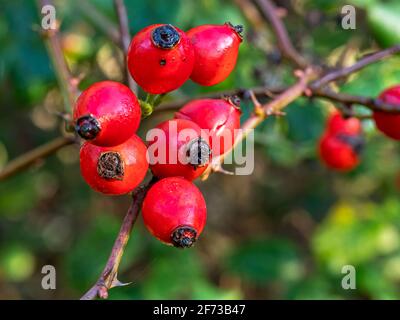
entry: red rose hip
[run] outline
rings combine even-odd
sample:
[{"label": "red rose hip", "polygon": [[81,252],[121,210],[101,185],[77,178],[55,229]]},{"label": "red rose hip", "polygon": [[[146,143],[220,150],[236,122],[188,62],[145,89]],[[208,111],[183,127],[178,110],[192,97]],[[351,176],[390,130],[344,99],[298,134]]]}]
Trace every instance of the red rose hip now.
[{"label": "red rose hip", "polygon": [[338,112],[333,112],[330,116],[327,123],[327,130],[332,133],[342,133],[350,135],[356,135],[361,133],[362,129],[361,123],[359,119],[353,117],[347,118],[342,117],[342,115]]},{"label": "red rose hip", "polygon": [[190,40],[183,31],[169,24],[156,24],[145,28],[135,35],[131,42],[127,56],[128,69],[135,80],[146,92],[153,94],[160,94],[172,91],[180,87],[184,82],[188,80],[193,69],[194,61],[194,50]]},{"label": "red rose hip", "polygon": [[318,149],[321,160],[329,167],[335,170],[342,171],[349,171],[356,167],[360,163],[359,156],[365,141],[362,136],[362,129],[360,120],[356,118],[344,119],[340,113],[336,112],[331,114],[327,122],[327,126],[326,131],[321,138],[319,142]]},{"label": "red rose hip", "polygon": [[112,147],[100,147],[87,142],[82,145],[80,152],[80,163],[81,173],[86,182],[95,190],[102,193],[110,195],[116,195],[125,194],[131,191],[142,182],[145,176],[148,168],[148,163],[146,153],[146,146],[138,136],[134,134],[132,137],[122,144]]},{"label": "red rose hip", "polygon": [[138,100],[133,92],[127,87],[120,83],[112,81],[103,81],[94,84],[84,91],[79,97],[76,103],[73,116],[75,124],[75,130],[83,139],[88,140],[93,144],[100,146],[114,146],[123,143],[135,133],[139,126],[141,117],[141,110]]},{"label": "red rose hip", "polygon": [[234,131],[240,128],[240,118],[241,114],[240,107],[240,99],[235,96],[233,97],[227,97],[223,99],[205,99],[193,100],[184,106],[175,114],[175,118],[180,119],[187,119],[193,121],[203,129],[209,130],[211,147],[213,156],[217,156],[223,154],[231,149],[234,143],[236,132]]},{"label": "red rose hip", "polygon": [[226,79],[233,70],[236,64],[240,44],[243,38],[242,36],[243,26],[234,26],[228,22],[223,25],[202,25],[189,30],[187,34],[191,40],[194,48],[195,56],[195,61],[193,71],[190,77],[193,81],[201,85],[207,86],[211,86],[219,83]]},{"label": "red rose hip", "polygon": [[[387,136],[391,138],[396,140],[400,140],[400,114],[395,114],[378,111],[374,111],[373,116],[375,122],[378,129],[382,132]],[[379,99],[386,103],[400,106],[400,85],[398,85],[387,89],[380,94]]]},{"label": "red rose hip", "polygon": [[150,132],[148,133],[147,140],[150,141],[148,147],[148,151],[150,167],[154,175],[160,178],[175,176],[183,177],[189,180],[192,180],[200,176],[205,170],[210,158],[211,152],[208,141],[208,135],[205,140],[202,136],[201,128],[197,124],[192,121],[183,119],[174,119],[163,122]]},{"label": "red rose hip", "polygon": [[157,238],[163,242],[181,248],[191,247],[201,234],[206,222],[206,203],[199,189],[191,182],[179,177],[169,177],[156,182],[148,191],[142,206],[142,213],[144,222],[149,231]]},{"label": "red rose hip", "polygon": [[360,160],[358,155],[363,145],[363,139],[359,136],[351,136],[343,134],[336,134],[326,133],[321,139],[319,145],[319,153],[322,161],[329,167],[335,170],[342,171],[349,171],[355,168],[359,164]]}]

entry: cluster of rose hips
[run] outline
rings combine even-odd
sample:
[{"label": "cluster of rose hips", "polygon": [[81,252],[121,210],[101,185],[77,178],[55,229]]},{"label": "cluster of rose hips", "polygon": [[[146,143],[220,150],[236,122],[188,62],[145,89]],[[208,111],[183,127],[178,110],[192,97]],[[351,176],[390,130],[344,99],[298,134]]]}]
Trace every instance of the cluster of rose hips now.
[{"label": "cluster of rose hips", "polygon": [[[345,119],[338,113],[334,112],[329,118],[327,122],[327,127],[319,142],[319,153],[322,161],[330,168],[340,171],[349,171],[356,167],[360,162],[359,155],[364,143],[362,135],[362,128],[360,120],[354,117]],[[373,111],[373,118],[378,129],[388,137],[396,140],[400,140],[400,115],[381,111]],[[388,104],[400,106],[400,84],[385,90],[379,95],[378,99]]]},{"label": "cluster of rose hips", "polygon": [[[144,223],[152,234],[163,242],[180,247],[189,247],[196,241],[203,229],[206,221],[206,204],[201,192],[192,182],[204,172],[212,157],[224,153],[230,149],[234,143],[235,131],[240,125],[240,117],[239,102],[235,98],[195,100],[182,107],[173,119],[161,123],[155,128],[163,133],[166,141],[161,141],[164,148],[153,153],[148,152],[159,141],[153,140],[147,145],[135,134],[140,124],[142,113],[140,102],[132,91],[123,84],[112,81],[103,81],[94,84],[84,91],[77,100],[73,115],[76,132],[85,140],[80,150],[80,167],[83,178],[96,191],[110,195],[118,195],[132,192],[144,179],[149,168],[158,180],[149,189],[143,202],[142,209]],[[199,84],[209,86],[216,84],[226,79],[235,66],[242,37],[242,27],[227,23],[223,25],[203,25],[184,32],[169,24],[159,24],[146,27],[133,37],[127,56],[127,64],[132,77],[145,92],[155,95],[162,95],[178,88],[189,78]],[[160,153],[165,153],[163,162],[153,160]],[[180,134],[189,129],[191,133],[181,140]],[[202,130],[208,130],[209,134],[204,136]],[[182,155],[186,161],[180,161]]]}]

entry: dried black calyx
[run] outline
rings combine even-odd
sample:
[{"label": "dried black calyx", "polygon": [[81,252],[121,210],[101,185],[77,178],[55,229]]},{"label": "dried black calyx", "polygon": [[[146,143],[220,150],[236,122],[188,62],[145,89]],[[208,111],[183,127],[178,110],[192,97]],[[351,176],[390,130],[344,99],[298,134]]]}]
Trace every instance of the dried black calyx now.
[{"label": "dried black calyx", "polygon": [[119,153],[115,152],[105,152],[99,157],[97,165],[97,171],[100,177],[105,179],[109,179],[122,180],[124,175],[124,169],[123,162]]},{"label": "dried black calyx", "polygon": [[81,117],[77,119],[75,127],[75,130],[79,136],[86,140],[93,140],[99,133],[101,129],[100,126],[99,122],[92,116],[88,115]]},{"label": "dried black calyx", "polygon": [[338,139],[350,146],[354,151],[357,154],[361,154],[362,150],[363,151],[365,144],[365,140],[363,136],[361,135],[354,135],[342,134],[338,134]]},{"label": "dried black calyx", "polygon": [[241,110],[240,103],[241,105],[241,100],[239,96],[237,95],[228,96],[230,95],[224,95],[223,98],[225,100],[228,102],[237,109],[240,110]]},{"label": "dried black calyx", "polygon": [[243,40],[243,35],[244,29],[243,25],[236,25],[236,26],[229,22],[226,22],[226,26],[227,25],[234,30],[241,40]]},{"label": "dried black calyx", "polygon": [[182,226],[175,229],[172,234],[171,237],[172,242],[175,247],[182,248],[188,248],[192,246],[195,242],[197,238],[197,233],[195,229],[191,227],[186,226]]},{"label": "dried black calyx", "polygon": [[188,159],[188,162],[195,168],[205,166],[209,161],[211,153],[211,151],[210,147],[206,141],[200,137],[190,141],[187,146],[186,155]]},{"label": "dried black calyx", "polygon": [[180,36],[177,30],[172,25],[166,24],[168,25],[163,25],[154,29],[152,33],[152,40],[154,44],[158,47],[162,49],[171,49],[175,47],[179,42],[180,40]]}]

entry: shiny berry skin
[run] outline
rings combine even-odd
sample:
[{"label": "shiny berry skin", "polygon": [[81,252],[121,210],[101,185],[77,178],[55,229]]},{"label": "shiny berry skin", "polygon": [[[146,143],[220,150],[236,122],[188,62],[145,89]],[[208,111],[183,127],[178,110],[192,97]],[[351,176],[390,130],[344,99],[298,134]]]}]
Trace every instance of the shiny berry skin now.
[{"label": "shiny berry skin", "polygon": [[121,144],[131,137],[139,127],[141,116],[141,109],[138,100],[133,92],[127,87],[120,83],[112,81],[103,81],[94,84],[81,93],[77,101],[74,110],[73,118],[75,123],[75,130],[83,139],[88,140],[93,144],[100,146],[113,146]]},{"label": "shiny berry skin", "polygon": [[131,191],[142,182],[145,176],[148,168],[148,163],[146,155],[146,146],[138,136],[134,135],[122,144],[112,147],[104,147],[96,146],[88,142],[83,143],[80,152],[80,163],[81,173],[86,182],[95,190],[102,193],[110,195],[116,195],[125,194]]},{"label": "shiny berry skin", "polygon": [[332,133],[342,133],[352,135],[360,134],[362,130],[362,128],[361,123],[359,119],[353,117],[347,118],[342,117],[342,116],[339,112],[335,112],[330,115],[330,116],[327,123],[327,130]]},{"label": "shiny berry skin", "polygon": [[[400,140],[400,114],[394,114],[377,111],[373,112],[373,117],[376,124],[377,128],[387,136],[391,138],[396,140]],[[386,103],[400,106],[400,85],[398,85],[387,89],[380,94],[379,99]]]},{"label": "shiny berry skin", "polygon": [[194,50],[189,38],[183,31],[171,25],[156,24],[145,28],[135,35],[131,42],[127,56],[127,61],[129,70],[132,76],[138,84],[145,91],[152,94],[160,94],[172,91],[180,87],[184,82],[188,80],[193,69],[194,61]]},{"label": "shiny berry skin", "polygon": [[[148,151],[150,167],[154,175],[159,178],[177,176],[192,180],[200,176],[205,170],[210,159],[211,151],[208,142],[208,137],[203,138],[200,127],[192,121],[183,119],[174,119],[160,123],[153,132],[158,136],[156,137],[148,137],[149,144]],[[162,134],[163,139],[157,135]]]},{"label": "shiny berry skin", "polygon": [[147,193],[142,206],[142,213],[144,222],[149,231],[157,238],[163,242],[181,248],[191,247],[200,235],[205,225],[207,212],[205,201],[199,189],[191,182],[179,177],[169,177],[156,182]]},{"label": "shiny berry skin", "polygon": [[240,101],[238,97],[227,97],[223,99],[205,99],[193,100],[184,106],[175,114],[175,118],[180,119],[187,119],[193,121],[203,129],[210,130],[210,143],[213,156],[223,154],[231,149],[237,132],[234,131],[240,128],[240,118],[241,114],[240,107]]},{"label": "shiny berry skin", "polygon": [[228,22],[223,25],[202,25],[189,30],[187,34],[191,40],[194,47],[195,55],[195,62],[193,71],[190,77],[193,81],[201,85],[210,86],[220,83],[228,77],[235,67],[238,55],[239,48],[242,38],[243,26],[234,26]]}]

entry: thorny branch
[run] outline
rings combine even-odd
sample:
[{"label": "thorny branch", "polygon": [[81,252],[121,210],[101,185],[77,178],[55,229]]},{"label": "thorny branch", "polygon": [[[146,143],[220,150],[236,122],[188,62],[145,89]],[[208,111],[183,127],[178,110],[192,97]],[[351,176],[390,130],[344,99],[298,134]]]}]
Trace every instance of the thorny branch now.
[{"label": "thorny branch", "polygon": [[24,154],[16,158],[8,163],[0,172],[0,181],[4,180],[9,177],[27,168],[31,165],[35,163],[39,160],[44,158],[54,153],[60,149],[68,145],[75,143],[75,139],[68,137],[59,137]]},{"label": "thorny branch", "polygon": [[[328,100],[328,101],[341,103],[347,106],[356,105],[361,105],[373,111],[382,111],[392,113],[399,113],[400,109],[399,105],[386,103],[379,99],[374,97],[360,96],[337,92],[328,89],[320,90],[312,90],[309,86],[303,94],[303,96],[310,98],[319,98]],[[196,99],[216,99],[228,95],[228,96],[237,95],[240,97],[247,96],[247,92],[252,92],[256,97],[260,99],[268,97],[273,97],[287,90],[287,88],[254,87],[249,89],[236,89],[197,96]],[[192,98],[186,98],[164,103],[155,109],[153,113],[176,111],[182,106],[194,99]]]},{"label": "thorny branch", "polygon": [[297,73],[299,80],[296,84],[286,90],[277,96],[271,101],[263,105],[260,104],[253,94],[252,99],[255,107],[253,115],[248,118],[241,128],[242,129],[235,138],[235,143],[231,150],[213,159],[209,166],[205,171],[202,177],[203,181],[207,179],[211,172],[225,172],[222,168],[222,163],[225,157],[240,143],[245,139],[250,130],[254,129],[265,119],[272,115],[280,115],[282,110],[292,102],[302,95],[307,90],[308,84],[311,81],[317,76],[317,72],[311,68],[307,68],[304,72],[301,71]]},{"label": "thorny branch", "polygon": [[105,299],[108,297],[108,290],[114,287],[126,285],[118,280],[118,270],[124,250],[127,244],[132,228],[136,221],[143,201],[148,189],[151,185],[152,181],[146,185],[140,187],[133,192],[132,197],[132,203],[127,213],[126,214],[119,232],[112,249],[111,253],[104,269],[94,286],[85,293],[81,298],[81,300],[92,300],[98,297]]}]

